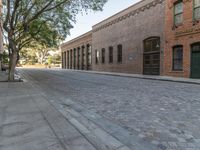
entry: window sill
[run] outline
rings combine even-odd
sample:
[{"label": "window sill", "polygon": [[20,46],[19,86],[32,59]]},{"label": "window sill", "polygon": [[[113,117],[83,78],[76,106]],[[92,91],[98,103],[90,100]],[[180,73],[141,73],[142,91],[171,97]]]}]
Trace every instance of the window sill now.
[{"label": "window sill", "polygon": [[172,30],[174,30],[180,27],[181,26],[183,26],[183,23],[179,24],[175,24],[172,26]]},{"label": "window sill", "polygon": [[194,27],[196,25],[200,22],[200,17],[199,19],[194,19],[192,22]]}]

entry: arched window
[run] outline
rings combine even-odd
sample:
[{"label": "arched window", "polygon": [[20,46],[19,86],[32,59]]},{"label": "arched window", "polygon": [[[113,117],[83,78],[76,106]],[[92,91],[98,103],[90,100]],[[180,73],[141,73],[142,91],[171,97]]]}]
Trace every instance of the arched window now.
[{"label": "arched window", "polygon": [[144,41],[144,52],[148,52],[159,51],[160,49],[160,38],[158,37],[152,37],[154,38],[149,38],[145,40]]},{"label": "arched window", "polygon": [[173,70],[176,71],[182,71],[183,69],[183,46],[181,45],[176,45],[178,46],[174,46],[173,49]]},{"label": "arched window", "polygon": [[153,37],[149,38],[145,40],[144,41],[144,50],[143,65],[144,69],[143,67],[143,73],[149,75],[159,75],[160,73],[160,38],[158,37]]}]

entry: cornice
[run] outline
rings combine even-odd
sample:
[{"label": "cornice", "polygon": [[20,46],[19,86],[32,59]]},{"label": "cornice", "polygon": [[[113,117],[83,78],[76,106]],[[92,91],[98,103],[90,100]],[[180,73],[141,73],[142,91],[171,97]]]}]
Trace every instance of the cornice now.
[{"label": "cornice", "polygon": [[[131,17],[132,16],[136,16],[134,15],[141,13],[139,12],[144,12],[146,10],[152,8],[150,7],[155,7],[155,6],[164,2],[166,0],[154,0],[154,1],[143,6],[128,13],[113,20],[107,23],[106,23],[103,25],[99,27],[96,27],[98,28],[91,30],[94,32],[96,32],[106,28],[115,24]],[[184,1],[188,1],[190,0],[186,0]]]},{"label": "cornice", "polygon": [[69,41],[65,42],[62,44],[61,43],[61,47],[64,47],[75,42],[76,42],[76,41],[89,36],[92,36],[92,31],[90,31],[77,37]]}]

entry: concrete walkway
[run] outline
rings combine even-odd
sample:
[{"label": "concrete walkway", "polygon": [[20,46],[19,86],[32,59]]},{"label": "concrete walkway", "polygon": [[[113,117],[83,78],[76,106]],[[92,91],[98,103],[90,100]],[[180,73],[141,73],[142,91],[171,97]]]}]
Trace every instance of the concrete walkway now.
[{"label": "concrete walkway", "polygon": [[[200,145],[199,132],[199,85],[187,84],[179,84],[171,82],[162,82],[152,81],[159,79],[144,80],[106,76],[101,76],[106,74],[117,76],[124,76],[121,74],[98,72],[80,73],[74,71],[62,70],[56,71],[52,69],[40,70],[32,70],[19,70],[20,75],[22,76],[25,82],[18,82],[14,83],[0,82],[0,150],[98,150],[180,150],[199,149]],[[129,77],[128,74],[124,74],[125,77]],[[142,76],[137,77],[132,78],[142,78]],[[123,125],[119,124],[125,121]]]},{"label": "concrete walkway", "polygon": [[4,71],[0,71],[0,82],[6,82],[8,79],[8,73],[7,73]]},{"label": "concrete walkway", "polygon": [[97,74],[108,75],[117,76],[126,77],[137,78],[151,80],[158,80],[165,81],[178,82],[182,83],[195,84],[200,84],[200,79],[196,79],[184,78],[173,77],[167,76],[154,76],[150,75],[134,74],[123,73],[109,72],[96,71],[92,71],[76,70],[69,70],[72,71],[81,72],[90,73]]},{"label": "concrete walkway", "polygon": [[[97,122],[99,116],[91,114],[84,116],[80,113],[80,109],[79,104],[75,106],[79,108],[79,111],[69,106],[74,105],[71,101],[64,98],[58,99],[50,97],[43,92],[38,85],[32,82],[30,77],[23,73],[23,77],[27,80],[24,82],[9,83],[0,82],[0,87],[0,150],[130,150],[133,149],[123,144],[120,139],[125,140],[128,139],[123,137],[119,138],[112,136],[121,130],[118,128],[114,128],[110,123],[104,124],[109,127],[105,129],[88,118],[90,116]],[[107,132],[110,127],[112,128],[112,134]],[[143,150],[142,146],[138,145]],[[136,142],[133,144],[137,144],[137,140]]]},{"label": "concrete walkway", "polygon": [[0,83],[0,140],[0,149],[3,150],[83,150],[83,148],[90,150],[96,150],[59,112],[47,102],[42,92],[32,87],[31,83]]}]

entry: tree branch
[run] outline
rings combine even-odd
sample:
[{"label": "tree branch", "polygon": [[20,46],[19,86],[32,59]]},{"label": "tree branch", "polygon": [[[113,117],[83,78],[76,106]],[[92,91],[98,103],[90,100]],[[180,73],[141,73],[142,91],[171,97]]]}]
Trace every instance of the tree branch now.
[{"label": "tree branch", "polygon": [[68,1],[69,3],[69,0],[63,0],[65,1],[61,2],[54,6],[50,8],[45,10],[45,12],[50,11],[60,6]]},{"label": "tree branch", "polygon": [[8,32],[9,32],[8,24],[10,16],[10,0],[7,0],[7,11],[6,18],[3,24],[4,29]]},{"label": "tree branch", "polygon": [[15,24],[14,21],[17,21],[15,17],[16,17],[16,13],[19,6],[19,4],[21,0],[16,0],[14,4],[14,8],[13,12],[11,16],[10,26],[12,29],[13,31],[15,27],[16,22]]},{"label": "tree branch", "polygon": [[28,24],[39,17],[45,10],[46,9],[52,4],[54,0],[50,0],[50,2],[48,3],[42,8],[30,19],[26,22],[24,23],[27,24]]}]

